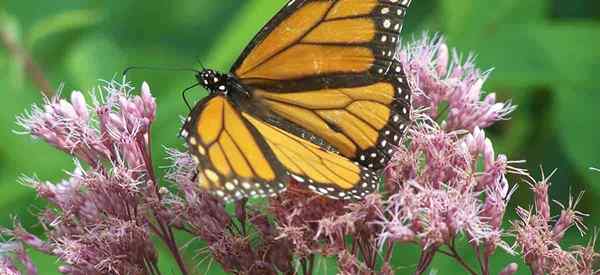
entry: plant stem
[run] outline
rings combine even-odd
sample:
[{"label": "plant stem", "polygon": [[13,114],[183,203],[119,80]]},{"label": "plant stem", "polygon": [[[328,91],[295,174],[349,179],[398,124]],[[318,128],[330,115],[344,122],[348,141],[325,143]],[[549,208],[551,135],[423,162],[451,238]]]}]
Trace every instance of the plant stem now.
[{"label": "plant stem", "polygon": [[478,245],[474,245],[475,250],[476,254],[476,257],[480,265],[482,275],[489,275],[489,271],[488,268],[489,264],[487,260],[482,257],[481,249],[480,248]]},{"label": "plant stem", "polygon": [[466,269],[469,273],[473,275],[477,275],[477,272],[470,267],[458,253],[455,248],[454,245],[454,240],[451,245],[450,243],[448,246],[450,250],[451,253],[450,256],[457,260],[458,263]]},{"label": "plant stem", "polygon": [[415,274],[418,275],[423,274],[427,269],[431,263],[439,247],[435,246],[430,248],[423,251],[420,257]]},{"label": "plant stem", "polygon": [[386,249],[385,256],[384,255],[384,260],[385,262],[389,262],[391,259],[393,253],[395,242],[391,241],[387,241],[388,245]]},{"label": "plant stem", "polygon": [[19,44],[14,37],[14,36],[9,33],[4,26],[0,26],[0,41],[3,45],[8,51],[9,55],[18,63],[24,65],[24,69],[27,75],[31,78],[32,82],[37,88],[41,90],[42,94],[49,97],[54,95],[54,89],[52,89],[50,84],[46,78],[42,70],[33,60],[33,59],[26,49]]},{"label": "plant stem", "polygon": [[300,258],[300,262],[302,269],[303,275],[308,275],[308,270],[306,258],[302,258],[301,260]]},{"label": "plant stem", "polygon": [[315,256],[316,255],[312,254],[309,256],[309,260],[308,264],[309,262],[308,273],[309,271],[308,275],[312,275],[314,271],[314,264]]},{"label": "plant stem", "polygon": [[[176,261],[179,268],[182,274],[185,275],[189,274],[187,267],[179,251],[172,229],[167,222],[163,221],[159,213],[152,207],[152,211],[160,230],[161,234],[157,234],[165,243]],[[146,146],[144,144],[151,144],[151,126],[149,126],[147,137],[147,143],[144,139],[144,136],[138,136],[138,142],[140,149],[144,154],[146,169],[148,171],[150,179],[154,185],[154,191],[159,203],[162,199],[160,192],[160,188],[154,172],[152,160],[152,152],[150,146]]]}]

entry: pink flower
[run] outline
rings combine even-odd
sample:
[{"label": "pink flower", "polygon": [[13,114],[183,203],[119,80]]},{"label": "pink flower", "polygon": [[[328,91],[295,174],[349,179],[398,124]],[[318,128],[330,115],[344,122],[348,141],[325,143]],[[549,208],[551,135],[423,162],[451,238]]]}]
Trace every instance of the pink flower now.
[{"label": "pink flower", "polygon": [[12,275],[19,275],[21,274],[15,265],[10,258],[6,257],[0,257],[0,272],[1,274]]},{"label": "pink flower", "polygon": [[81,92],[73,91],[70,102],[57,97],[46,99],[43,106],[34,105],[31,112],[18,118],[18,123],[24,128],[24,132],[41,139],[85,162],[87,166],[75,160],[75,168],[68,178],[56,184],[24,176],[22,182],[36,190],[39,195],[53,205],[41,213],[39,218],[45,229],[48,240],[43,241],[16,225],[14,230],[8,231],[13,238],[38,250],[58,257],[65,265],[60,269],[73,274],[90,273],[140,274],[157,263],[157,255],[150,237],[152,233],[162,234],[165,239],[172,238],[168,231],[160,231],[148,218],[156,213],[151,208],[145,207],[158,199],[148,143],[150,126],[155,117],[156,104],[147,84],[142,85],[142,96],[132,96],[133,87],[113,81],[105,83],[93,100],[93,104],[88,104]]},{"label": "pink flower", "polygon": [[450,53],[443,37],[434,37],[430,38],[425,34],[421,39],[405,44],[397,54],[397,57],[404,66],[413,83],[413,88],[416,92],[413,98],[414,109],[425,109],[427,116],[436,121],[441,114],[443,103],[448,103],[447,111],[448,117],[440,124],[448,131],[463,129],[473,131],[476,127],[485,128],[498,121],[506,119],[516,108],[509,102],[497,103],[495,93],[482,96],[482,87],[488,76],[489,72],[482,72],[475,67],[473,56],[462,62],[459,54],[454,50]]},{"label": "pink flower", "polygon": [[515,274],[518,270],[518,266],[516,263],[512,263],[508,265],[500,272],[500,275],[511,275]]},{"label": "pink flower", "polygon": [[513,227],[513,233],[516,237],[516,243],[520,248],[525,259],[533,274],[594,274],[592,267],[599,255],[595,253],[593,247],[596,238],[586,247],[576,247],[571,251],[565,250],[560,246],[560,242],[566,230],[575,224],[582,233],[585,228],[582,223],[582,217],[586,215],[574,209],[580,199],[581,195],[574,200],[571,198],[567,207],[562,206],[563,210],[558,220],[554,222],[549,214],[549,204],[548,197],[549,178],[544,177],[541,181],[530,183],[534,191],[535,201],[535,210],[517,209],[520,220],[512,221]]}]

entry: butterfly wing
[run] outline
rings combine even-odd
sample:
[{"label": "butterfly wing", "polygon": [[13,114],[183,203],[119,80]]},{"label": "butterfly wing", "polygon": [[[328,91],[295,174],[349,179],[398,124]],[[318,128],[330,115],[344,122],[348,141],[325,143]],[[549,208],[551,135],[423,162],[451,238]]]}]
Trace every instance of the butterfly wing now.
[{"label": "butterfly wing", "polygon": [[249,45],[232,68],[232,73],[247,87],[253,91],[254,99],[260,101],[275,115],[302,128],[327,142],[343,155],[368,167],[379,169],[389,160],[393,144],[397,144],[409,121],[411,92],[402,67],[393,57],[397,47],[403,20],[409,0],[296,0],[288,3],[259,33]]},{"label": "butterfly wing", "polygon": [[210,191],[227,200],[236,198],[271,195],[285,188],[289,179],[282,167],[278,164],[268,146],[254,128],[248,125],[231,103],[224,96],[211,96],[198,103],[187,120],[182,130],[181,135],[186,138],[190,151],[198,165],[197,179],[200,187]]},{"label": "butterfly wing", "polygon": [[315,192],[336,199],[359,199],[377,189],[378,183],[378,175],[371,170],[361,166],[357,163],[335,153],[324,150],[318,146],[261,120],[248,113],[242,114],[258,131],[262,135],[277,159],[290,175],[298,182],[305,185]]},{"label": "butterfly wing", "polygon": [[280,129],[266,123],[248,113],[241,112],[224,96],[213,96],[204,100],[195,107],[180,134],[186,138],[190,150],[198,164],[198,182],[201,187],[227,200],[272,195],[284,190],[291,176],[300,183],[306,183],[308,187],[316,192],[335,198],[359,198],[377,188],[377,175],[370,171],[336,154],[323,150],[311,143],[291,135]]}]

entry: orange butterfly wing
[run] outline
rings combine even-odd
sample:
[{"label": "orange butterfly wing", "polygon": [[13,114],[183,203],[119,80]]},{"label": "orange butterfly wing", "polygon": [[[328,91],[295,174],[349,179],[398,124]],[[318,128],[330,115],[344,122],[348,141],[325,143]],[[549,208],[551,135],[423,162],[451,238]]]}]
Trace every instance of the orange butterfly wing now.
[{"label": "orange butterfly wing", "polygon": [[286,130],[292,129],[288,125],[292,124],[304,130],[301,135],[316,138],[319,143],[326,143],[342,155],[374,169],[382,168],[386,163],[410,121],[411,94],[402,65],[393,59],[398,43],[403,20],[409,1],[382,0],[298,0],[289,2],[258,34],[232,68],[233,74],[253,92],[254,100],[271,111],[264,120],[275,121],[276,125]]},{"label": "orange butterfly wing", "polygon": [[378,176],[371,171],[356,164],[349,160],[334,153],[326,151],[309,142],[294,136],[253,116],[249,113],[239,111],[232,102],[223,96],[212,96],[197,104],[181,133],[186,139],[191,152],[199,166],[197,179],[201,187],[227,200],[238,199],[244,197],[256,197],[273,195],[285,189],[291,177],[307,185],[309,189],[333,198],[349,199],[362,197],[377,188]]}]

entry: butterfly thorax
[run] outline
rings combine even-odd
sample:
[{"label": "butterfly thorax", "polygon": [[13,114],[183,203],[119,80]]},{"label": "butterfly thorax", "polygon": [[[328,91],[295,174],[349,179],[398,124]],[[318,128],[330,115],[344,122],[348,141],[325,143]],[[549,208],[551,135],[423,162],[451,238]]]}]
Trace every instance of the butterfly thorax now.
[{"label": "butterfly thorax", "polygon": [[234,102],[237,103],[244,99],[249,99],[251,95],[248,89],[237,80],[236,77],[230,74],[226,74],[220,73],[210,69],[204,69],[196,74],[197,82],[210,92],[211,95],[222,95],[227,97]]},{"label": "butterfly thorax", "polygon": [[210,69],[204,69],[196,74],[196,77],[200,84],[212,94],[222,94],[227,95],[229,91],[228,87],[229,77],[228,75],[220,73]]}]

